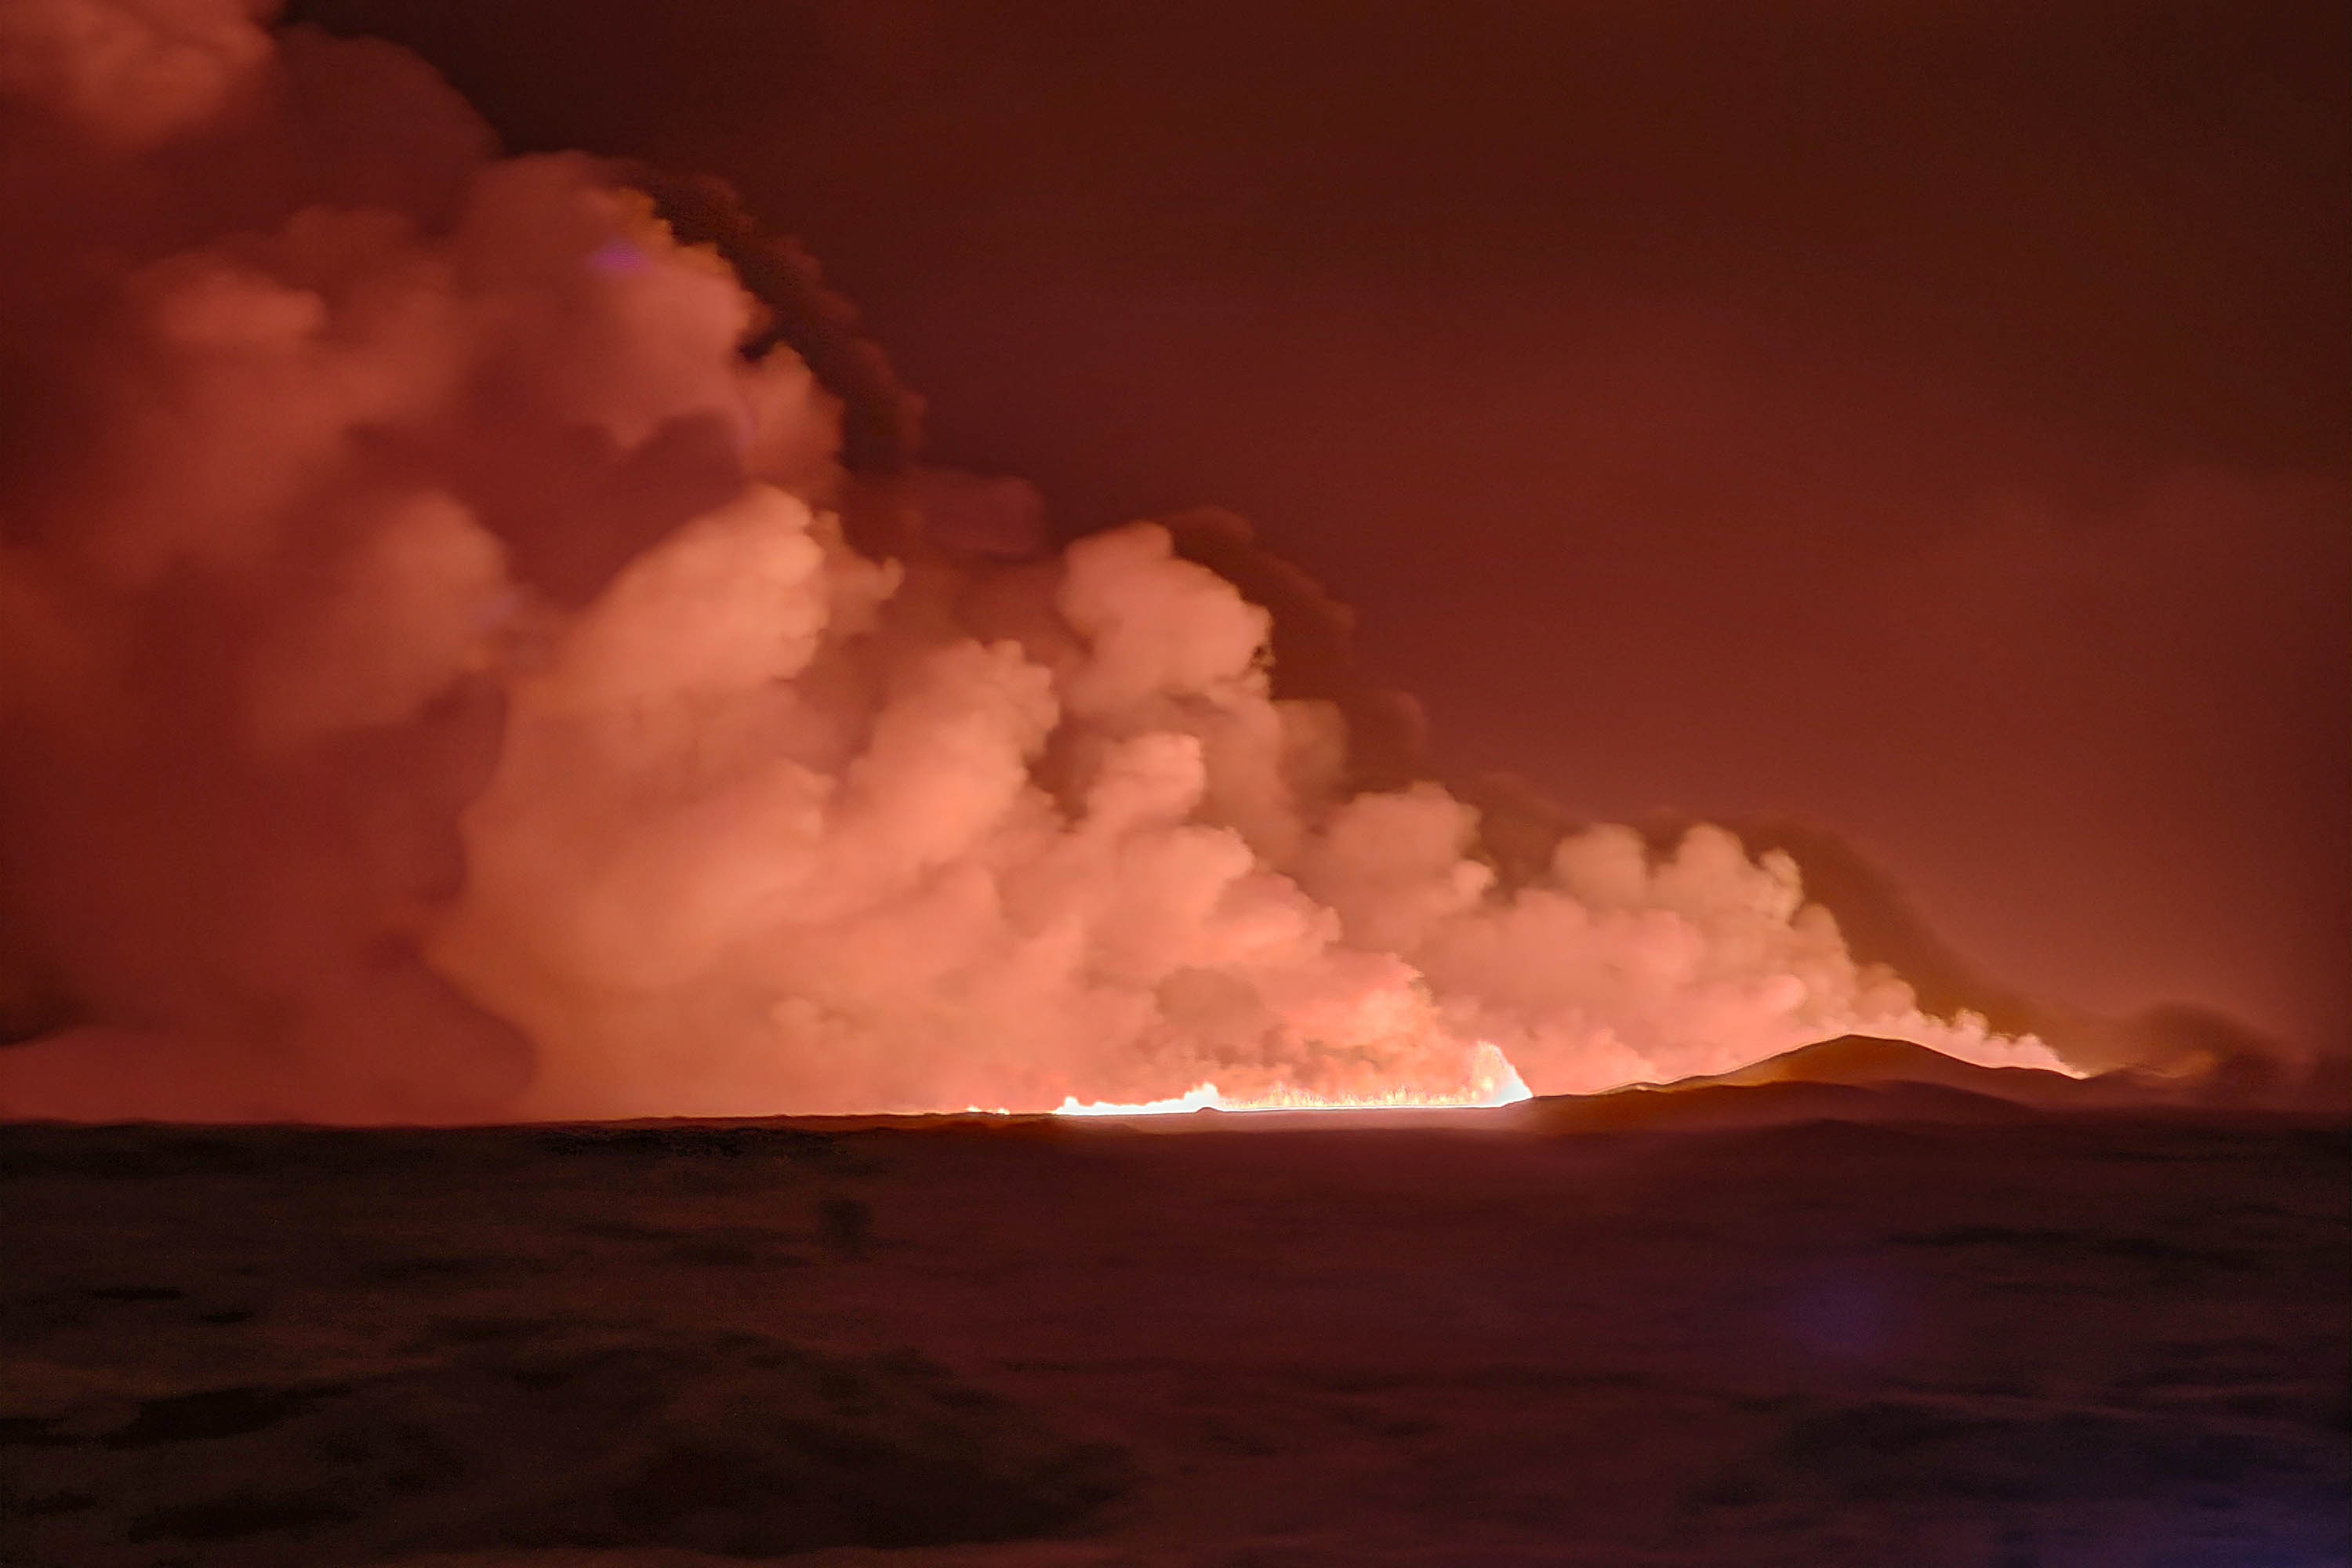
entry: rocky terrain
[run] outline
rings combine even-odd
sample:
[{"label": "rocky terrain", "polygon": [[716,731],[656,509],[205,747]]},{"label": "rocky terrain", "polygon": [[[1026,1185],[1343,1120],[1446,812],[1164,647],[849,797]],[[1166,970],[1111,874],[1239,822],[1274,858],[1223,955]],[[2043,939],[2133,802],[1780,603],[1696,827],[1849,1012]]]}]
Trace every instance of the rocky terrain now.
[{"label": "rocky terrain", "polygon": [[1858,1070],[1839,1083],[1763,1081],[1446,1114],[654,1124],[425,1130],[0,1126],[0,1561],[53,1565],[708,1564],[773,1557],[825,1564],[1843,1563],[2297,1565],[2347,1559],[2347,1145],[2340,1121],[2089,1104],[2065,1109]]}]

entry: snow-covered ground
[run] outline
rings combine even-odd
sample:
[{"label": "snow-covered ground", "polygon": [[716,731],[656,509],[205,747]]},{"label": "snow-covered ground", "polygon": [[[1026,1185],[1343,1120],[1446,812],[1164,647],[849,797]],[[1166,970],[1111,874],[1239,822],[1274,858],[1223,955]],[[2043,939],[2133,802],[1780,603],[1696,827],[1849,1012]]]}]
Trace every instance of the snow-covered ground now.
[{"label": "snow-covered ground", "polygon": [[808,1551],[816,1563],[1104,1564],[2319,1564],[2347,1560],[2347,1151],[2342,1127],[2274,1117],[2094,1110],[1887,1122],[1838,1099],[1827,1121],[1726,1117],[1723,1088],[1696,1126],[1655,1110],[1612,1129],[1545,1105],[1320,1126],[1295,1117],[383,1131],[0,1126],[0,1561],[41,1564],[706,1564]]}]

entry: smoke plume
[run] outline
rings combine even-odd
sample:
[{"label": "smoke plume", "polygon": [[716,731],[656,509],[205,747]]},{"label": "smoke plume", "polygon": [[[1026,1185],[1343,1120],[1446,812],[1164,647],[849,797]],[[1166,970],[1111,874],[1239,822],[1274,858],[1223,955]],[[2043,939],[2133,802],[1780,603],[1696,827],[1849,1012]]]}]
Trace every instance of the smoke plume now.
[{"label": "smoke plume", "polygon": [[[1129,524],[1052,552],[1026,487],[920,468],[913,404],[796,252],[760,242],[721,192],[574,154],[500,160],[473,114],[416,60],[381,45],[268,28],[236,0],[17,0],[0,15],[0,224],[14,321],[0,370],[7,458],[0,473],[1,1019],[33,1041],[0,1053],[0,1110],[16,1114],[411,1120],[951,1109],[1168,1098],[1205,1081],[1238,1096],[1458,1092],[1491,1045],[1540,1093],[1719,1071],[1848,1030],[1906,1037],[1985,1063],[2053,1063],[2041,1041],[1927,1015],[1891,969],[1857,961],[1788,856],[1702,824],[1662,845],[1614,826],[1489,847],[1475,808],[1413,773],[1411,713],[1313,668],[1336,606],[1216,516]],[[1303,673],[1276,693],[1276,651]]]}]

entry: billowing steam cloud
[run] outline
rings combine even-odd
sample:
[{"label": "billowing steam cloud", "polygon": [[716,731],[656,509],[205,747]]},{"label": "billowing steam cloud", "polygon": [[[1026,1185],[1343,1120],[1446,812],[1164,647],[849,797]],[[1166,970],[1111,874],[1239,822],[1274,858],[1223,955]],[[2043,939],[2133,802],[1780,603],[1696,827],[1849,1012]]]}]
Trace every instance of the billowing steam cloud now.
[{"label": "billowing steam cloud", "polygon": [[[381,46],[267,31],[236,0],[15,0],[0,16],[0,187],[14,322],[0,381],[10,419],[0,501],[0,779],[7,833],[0,982],[16,1032],[51,1037],[0,1054],[0,1110],[29,1113],[414,1119],[936,1109],[1164,1098],[1212,1080],[1231,1095],[1458,1091],[1487,1041],[1541,1092],[1723,1069],[1848,1029],[1906,1037],[1986,1062],[2051,1062],[2042,1045],[1923,1016],[1893,973],[1856,963],[1787,858],[1699,826],[1663,853],[1627,828],[1591,828],[1499,886],[1473,809],[1432,784],[1362,791],[1339,703],[1273,695],[1269,613],[1144,522],[1043,552],[1019,489],[842,463],[843,406],[715,250],[685,245],[624,171],[579,156],[494,161],[471,114],[415,61]],[[834,315],[808,357],[875,368]]]}]

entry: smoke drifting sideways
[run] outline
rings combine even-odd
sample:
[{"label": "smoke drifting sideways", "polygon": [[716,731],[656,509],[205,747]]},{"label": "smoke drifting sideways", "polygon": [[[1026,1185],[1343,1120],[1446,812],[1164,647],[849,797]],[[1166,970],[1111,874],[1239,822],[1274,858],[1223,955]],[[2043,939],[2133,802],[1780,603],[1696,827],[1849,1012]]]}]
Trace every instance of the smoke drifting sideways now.
[{"label": "smoke drifting sideways", "polygon": [[793,331],[712,247],[684,244],[629,169],[579,154],[499,160],[486,129],[425,66],[389,46],[286,29],[233,0],[16,0],[0,17],[0,239],[14,315],[0,373],[6,457],[0,460],[0,1008],[22,1042],[0,1051],[0,1113],[16,1116],[390,1121],[940,1110],[1161,1100],[1207,1082],[1241,1100],[1446,1095],[1499,1051],[1538,1094],[1720,1071],[1846,1031],[1906,1038],[1987,1065],[2063,1065],[2042,1039],[1928,1013],[1890,968],[1858,962],[1786,854],[1700,824],[1664,845],[1625,826],[1568,831],[1505,879],[1475,809],[1438,785],[1362,764],[1339,701],[1275,693],[1270,613],[1144,521],[1049,549],[1019,487],[843,459],[845,405],[809,363],[877,367],[813,282],[819,331]]}]

